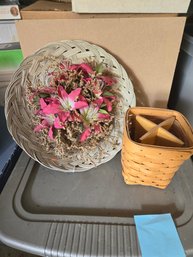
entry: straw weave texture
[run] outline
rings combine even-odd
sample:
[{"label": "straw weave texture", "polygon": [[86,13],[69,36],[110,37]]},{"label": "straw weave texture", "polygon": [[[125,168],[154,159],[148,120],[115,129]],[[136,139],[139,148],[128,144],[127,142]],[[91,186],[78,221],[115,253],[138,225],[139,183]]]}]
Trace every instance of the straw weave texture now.
[{"label": "straw weave texture", "polygon": [[[180,113],[176,111],[156,108],[145,108],[135,107],[137,108],[132,108],[127,111],[125,121],[125,125],[123,137],[122,158],[122,172],[124,179],[127,184],[135,184],[142,185],[151,186],[163,189],[166,188],[171,181],[176,172],[184,161],[190,157],[193,153],[193,130],[191,126],[184,116]],[[131,119],[136,115],[143,115],[162,118],[163,119],[173,116],[175,116],[177,125],[180,126],[180,130],[183,134],[182,138],[185,143],[185,145],[181,147],[169,147],[154,145],[143,144],[132,140],[131,136],[132,124]]]},{"label": "straw weave texture", "polygon": [[[129,107],[134,106],[136,101],[132,83],[123,67],[120,65],[114,57],[98,46],[79,40],[68,40],[50,44],[39,50],[34,54],[26,58],[15,73],[6,92],[5,114],[9,131],[16,142],[32,158],[48,168],[67,172],[82,171],[88,170],[112,159],[121,148],[122,143],[123,121],[125,112]],[[68,156],[65,158],[58,158],[51,152],[46,151],[39,142],[37,136],[33,131],[31,121],[31,115],[25,99],[25,90],[27,85],[47,84],[48,82],[45,75],[49,65],[50,65],[50,61],[57,62],[64,58],[71,60],[72,63],[80,63],[86,58],[93,58],[98,62],[102,62],[113,71],[112,72],[118,75],[117,92],[119,100],[120,100],[116,109],[116,115],[114,123],[114,128],[108,138],[100,143],[96,148],[88,152],[78,152],[72,156]],[[117,143],[116,146],[110,142],[116,138]]]}]

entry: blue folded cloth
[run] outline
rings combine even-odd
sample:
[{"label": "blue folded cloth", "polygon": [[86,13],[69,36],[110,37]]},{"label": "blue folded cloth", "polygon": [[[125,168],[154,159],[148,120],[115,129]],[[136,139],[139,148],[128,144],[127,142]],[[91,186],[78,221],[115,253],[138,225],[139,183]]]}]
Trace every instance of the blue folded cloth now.
[{"label": "blue folded cloth", "polygon": [[140,246],[142,254],[142,257],[184,257],[186,256],[180,240],[179,236],[172,218],[170,214],[157,214],[155,215],[135,215],[134,218],[135,222]]}]

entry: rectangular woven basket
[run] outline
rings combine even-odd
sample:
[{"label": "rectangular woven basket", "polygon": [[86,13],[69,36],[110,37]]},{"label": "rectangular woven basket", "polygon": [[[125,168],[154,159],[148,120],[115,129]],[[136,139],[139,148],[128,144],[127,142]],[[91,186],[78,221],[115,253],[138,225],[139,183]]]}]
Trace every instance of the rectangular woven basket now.
[{"label": "rectangular woven basket", "polygon": [[[121,158],[122,164],[122,173],[126,184],[134,184],[151,186],[163,189],[169,184],[181,164],[193,154],[193,130],[190,124],[182,114],[176,111],[166,109],[152,108],[145,108],[138,107],[134,108],[130,108],[127,112],[125,118],[125,122],[123,138],[122,154]],[[172,116],[175,116],[175,121],[171,128],[172,133],[182,139],[185,145],[178,147],[145,144],[135,141],[135,138],[139,138],[144,132],[142,128],[136,125],[136,115],[140,115],[144,117],[148,117],[157,124]]]}]

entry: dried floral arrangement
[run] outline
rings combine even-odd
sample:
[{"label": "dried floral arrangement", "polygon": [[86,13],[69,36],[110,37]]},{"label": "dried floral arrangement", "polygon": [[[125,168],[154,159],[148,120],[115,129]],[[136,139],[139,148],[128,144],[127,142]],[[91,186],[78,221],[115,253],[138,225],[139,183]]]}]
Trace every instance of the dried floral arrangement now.
[{"label": "dried floral arrangement", "polygon": [[[57,156],[64,157],[70,153],[72,154],[78,150],[94,149],[100,142],[109,136],[113,128],[117,104],[119,100],[116,91],[117,76],[107,68],[103,62],[98,63],[94,60],[85,59],[82,63],[76,64],[72,63],[68,60],[64,59],[59,61],[54,68],[50,67],[47,72],[47,85],[41,84],[34,86],[29,83],[26,89],[26,98],[28,103],[28,107],[31,111],[32,115],[32,122],[33,130],[41,143],[47,151],[54,151]],[[113,143],[116,144],[116,137]]]},{"label": "dried floral arrangement", "polygon": [[85,171],[111,160],[121,149],[122,145],[122,137],[125,111],[130,107],[135,106],[136,100],[132,82],[123,66],[109,53],[99,46],[80,40],[62,40],[64,41],[54,42],[38,50],[33,54],[24,59],[17,71],[14,74],[6,91],[5,112],[8,129],[14,139],[21,148],[33,159],[49,169],[66,172],[80,172]]}]

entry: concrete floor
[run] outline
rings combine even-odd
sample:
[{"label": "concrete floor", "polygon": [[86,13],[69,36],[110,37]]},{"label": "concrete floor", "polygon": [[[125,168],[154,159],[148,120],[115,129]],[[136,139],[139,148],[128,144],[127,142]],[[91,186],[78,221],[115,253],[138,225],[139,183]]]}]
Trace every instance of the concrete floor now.
[{"label": "concrete floor", "polygon": [[23,252],[16,250],[12,248],[6,246],[0,243],[0,257],[39,257],[37,256]]}]

